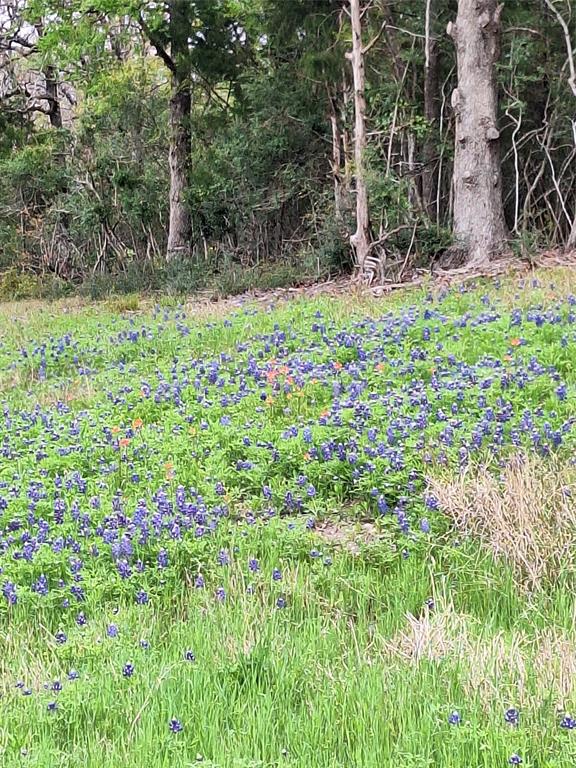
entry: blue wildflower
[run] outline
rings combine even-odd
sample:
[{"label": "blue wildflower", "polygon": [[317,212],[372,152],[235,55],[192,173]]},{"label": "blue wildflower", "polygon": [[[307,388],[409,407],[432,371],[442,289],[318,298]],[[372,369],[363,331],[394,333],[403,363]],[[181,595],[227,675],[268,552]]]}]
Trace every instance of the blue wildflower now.
[{"label": "blue wildflower", "polygon": [[461,723],[461,716],[459,712],[458,711],[454,711],[449,715],[448,719],[448,723],[451,725],[460,725]]}]

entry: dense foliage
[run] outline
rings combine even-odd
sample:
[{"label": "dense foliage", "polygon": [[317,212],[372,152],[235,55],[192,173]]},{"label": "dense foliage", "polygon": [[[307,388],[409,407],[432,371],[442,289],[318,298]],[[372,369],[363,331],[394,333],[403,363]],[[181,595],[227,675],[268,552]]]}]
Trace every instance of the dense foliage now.
[{"label": "dense foliage", "polygon": [[[166,14],[179,5],[130,0],[75,3],[68,0],[10,0],[0,21],[0,266],[5,294],[15,291],[16,271],[44,275],[44,290],[55,290],[61,281],[91,281],[96,292],[99,276],[121,275],[125,285],[137,288],[172,283],[183,290],[204,286],[211,270],[232,284],[241,273],[240,286],[251,283],[247,275],[273,263],[285,270],[286,280],[345,269],[352,263],[348,239],[354,225],[354,110],[350,64],[346,58],[351,36],[347,3],[334,0],[204,0],[182,5],[180,23],[190,31],[192,43],[178,59],[174,31]],[[373,44],[365,55],[368,144],[365,158],[373,236],[389,252],[388,274],[400,279],[411,264],[428,266],[450,245],[453,202],[451,191],[455,120],[449,97],[456,84],[454,45],[444,30],[457,13],[457,2],[372,1],[362,4],[364,42]],[[537,248],[563,245],[575,238],[574,103],[569,59],[570,5],[566,0],[507,1],[502,14],[502,49],[497,69],[505,215],[516,250],[526,255]],[[168,157],[170,88],[183,66],[192,98],[190,160],[186,172],[186,202],[191,216],[191,263],[164,269],[169,213]]]}]

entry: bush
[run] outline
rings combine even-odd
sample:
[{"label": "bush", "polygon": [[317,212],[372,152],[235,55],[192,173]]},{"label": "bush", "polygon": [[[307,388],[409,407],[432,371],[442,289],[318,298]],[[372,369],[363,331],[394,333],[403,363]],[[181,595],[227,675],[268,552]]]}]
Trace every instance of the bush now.
[{"label": "bush", "polygon": [[0,274],[0,300],[7,301],[34,298],[38,297],[39,289],[39,282],[38,278],[28,273],[24,273],[14,266]]}]

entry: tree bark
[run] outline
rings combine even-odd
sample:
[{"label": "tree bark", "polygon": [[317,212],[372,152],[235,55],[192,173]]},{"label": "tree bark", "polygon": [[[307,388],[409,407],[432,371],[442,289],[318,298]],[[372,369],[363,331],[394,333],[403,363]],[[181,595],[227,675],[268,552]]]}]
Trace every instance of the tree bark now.
[{"label": "tree bark", "polygon": [[364,53],[362,43],[362,35],[360,5],[360,0],[350,0],[350,12],[352,31],[352,51],[349,55],[352,66],[354,86],[354,102],[355,118],[354,141],[354,173],[356,197],[356,230],[350,237],[350,242],[354,252],[356,265],[359,277],[364,279],[366,272],[366,261],[369,254],[371,245],[368,195],[365,176],[364,157],[366,146],[366,116]]},{"label": "tree bark", "polygon": [[168,241],[166,257],[168,261],[178,258],[186,258],[191,254],[192,223],[188,197],[191,160],[191,121],[192,99],[190,57],[188,38],[190,26],[187,9],[188,4],[187,0],[169,0],[169,27],[172,65],[171,72],[171,93],[169,109],[170,136],[169,157],[170,183],[170,207]]},{"label": "tree bark", "polygon": [[422,175],[422,200],[424,209],[430,220],[435,222],[437,218],[438,170],[436,139],[440,113],[439,70],[438,43],[434,35],[436,14],[436,0],[427,0],[426,9],[425,38],[424,95],[424,115],[430,128],[422,149],[423,168]]},{"label": "tree bark", "polygon": [[456,22],[448,24],[448,34],[454,39],[457,55],[458,84],[452,95],[456,126],[453,180],[454,196],[454,233],[457,243],[466,253],[468,263],[481,267],[489,262],[491,257],[504,249],[507,237],[507,231],[503,211],[499,132],[497,125],[497,110],[498,100],[495,64],[499,57],[500,17],[502,6],[495,0],[459,0]]},{"label": "tree bark", "polygon": [[46,101],[48,102],[48,117],[52,128],[61,129],[63,125],[61,108],[58,90],[58,81],[56,69],[53,65],[46,65],[43,69],[43,73],[45,80]]},{"label": "tree bark", "polygon": [[179,83],[177,77],[173,75],[169,114],[170,126],[169,164],[170,176],[170,206],[167,254],[168,261],[178,258],[184,258],[190,255],[192,232],[191,217],[188,199],[191,144],[190,114],[191,108],[190,82]]}]

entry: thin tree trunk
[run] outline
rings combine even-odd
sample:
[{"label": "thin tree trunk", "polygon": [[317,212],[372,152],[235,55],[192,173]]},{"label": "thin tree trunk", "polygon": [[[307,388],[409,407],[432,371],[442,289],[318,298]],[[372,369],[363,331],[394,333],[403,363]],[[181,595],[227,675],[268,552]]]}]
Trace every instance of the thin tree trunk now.
[{"label": "thin tree trunk", "polygon": [[61,108],[58,90],[58,82],[56,68],[52,65],[46,65],[43,69],[45,83],[46,99],[48,103],[48,115],[51,127],[57,129],[61,129],[63,125]]},{"label": "thin tree trunk", "polygon": [[342,216],[342,145],[338,118],[337,97],[331,91],[328,85],[329,116],[332,136],[332,176],[334,188],[334,202],[336,218],[340,220]]},{"label": "thin tree trunk", "polygon": [[437,40],[434,35],[436,11],[436,0],[427,0],[426,9],[425,36],[424,98],[424,115],[428,123],[429,131],[422,149],[423,164],[422,179],[422,200],[424,209],[431,221],[436,221],[437,215],[438,175],[437,148],[437,132],[440,115],[439,62]]},{"label": "thin tree trunk", "polygon": [[191,119],[192,99],[190,59],[188,37],[189,29],[187,7],[187,0],[170,0],[169,8],[170,16],[169,23],[172,60],[174,64],[171,74],[171,93],[169,109],[170,136],[169,157],[170,183],[170,208],[167,253],[167,260],[189,257],[191,252],[192,228],[191,214],[188,199],[191,158]]},{"label": "thin tree trunk", "polygon": [[502,181],[500,159],[500,135],[497,125],[497,107],[498,99],[495,66],[499,56],[500,18],[502,7],[494,0],[459,0],[456,23],[448,25],[448,34],[454,39],[457,55],[458,84],[451,97],[456,120],[455,151],[453,176],[454,198],[454,233],[457,243],[466,253],[468,262],[476,266],[484,265],[496,254],[504,249],[507,237],[502,200]]},{"label": "thin tree trunk", "polygon": [[576,249],[576,213],[575,213],[571,230],[567,243],[567,249]]},{"label": "thin tree trunk", "polygon": [[349,55],[352,64],[354,87],[355,128],[354,133],[354,170],[356,197],[356,230],[350,237],[350,242],[354,252],[357,270],[362,279],[365,275],[365,263],[370,251],[371,243],[368,195],[365,176],[364,157],[366,146],[366,117],[364,53],[362,43],[362,36],[360,6],[360,0],[350,0],[350,11],[352,31],[352,51]]},{"label": "thin tree trunk", "polygon": [[[62,116],[58,88],[58,72],[55,66],[49,63],[43,63],[41,70],[44,80],[45,99],[48,105],[47,115],[52,128],[61,129],[63,125],[62,120]],[[33,24],[40,42],[44,34],[44,23],[42,19],[39,19]]]}]

